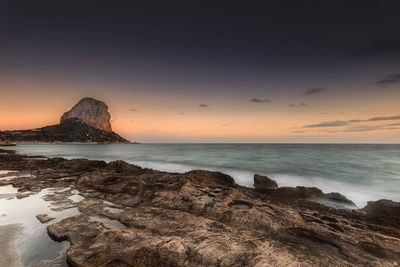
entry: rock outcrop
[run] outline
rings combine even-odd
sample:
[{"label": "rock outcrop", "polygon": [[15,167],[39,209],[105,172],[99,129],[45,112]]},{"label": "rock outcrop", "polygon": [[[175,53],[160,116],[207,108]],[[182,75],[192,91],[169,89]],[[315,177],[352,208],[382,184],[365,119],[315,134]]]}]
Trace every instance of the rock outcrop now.
[{"label": "rock outcrop", "polygon": [[[400,257],[400,223],[397,219],[399,203],[384,201],[372,202],[364,209],[337,209],[312,201],[316,196],[336,199],[342,199],[341,195],[326,195],[316,188],[303,187],[270,189],[262,192],[237,185],[231,177],[222,173],[205,171],[193,171],[181,174],[161,172],[132,165],[122,161],[107,162],[82,159],[67,160],[60,158],[41,160],[22,155],[0,153],[0,170],[17,170],[21,172],[12,174],[18,178],[0,181],[0,185],[11,184],[21,192],[37,191],[37,188],[70,188],[43,198],[65,204],[65,208],[78,207],[80,214],[49,225],[47,229],[50,237],[57,241],[68,240],[71,244],[67,251],[67,259],[70,266],[398,266]],[[78,203],[70,203],[71,190],[76,191],[85,198]],[[31,173],[30,177],[22,173]]]},{"label": "rock outcrop", "polygon": [[116,133],[112,131],[110,119],[110,114],[107,105],[103,102],[90,98],[84,98],[69,111],[65,113],[61,118],[61,123],[57,125],[52,125],[40,128],[28,130],[8,131],[0,131],[0,140],[8,140],[14,142],[47,143],[125,143],[129,143],[131,142],[123,138]]},{"label": "rock outcrop", "polygon": [[274,189],[278,188],[278,184],[273,180],[266,176],[255,174],[254,177],[254,185],[255,189],[262,191],[262,190],[267,189]]},{"label": "rock outcrop", "polygon": [[362,209],[367,215],[370,219],[379,223],[383,223],[389,224],[395,226],[400,226],[400,203],[389,200],[383,199],[376,201],[371,201],[367,203],[367,206]]},{"label": "rock outcrop", "polygon": [[108,110],[108,106],[104,102],[91,98],[86,97],[82,99],[70,110],[62,115],[60,122],[61,124],[68,120],[73,118],[77,118],[95,128],[108,132],[112,132],[111,121],[111,116]]}]

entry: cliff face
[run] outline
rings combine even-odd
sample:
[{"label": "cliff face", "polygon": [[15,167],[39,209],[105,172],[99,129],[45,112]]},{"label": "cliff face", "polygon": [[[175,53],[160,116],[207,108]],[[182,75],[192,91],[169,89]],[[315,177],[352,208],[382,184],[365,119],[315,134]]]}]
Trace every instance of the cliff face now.
[{"label": "cliff face", "polygon": [[111,121],[111,116],[108,110],[108,106],[104,102],[91,98],[83,98],[70,110],[64,113],[60,120],[61,124],[67,120],[73,118],[77,118],[95,128],[108,132],[112,132]]},{"label": "cliff face", "polygon": [[112,131],[110,119],[111,117],[107,105],[103,102],[90,98],[83,98],[69,111],[64,113],[60,120],[60,124],[48,126],[40,128],[27,130],[9,131],[0,132],[0,140],[6,140],[14,142],[46,142],[50,143],[57,142],[103,143],[131,143]]}]

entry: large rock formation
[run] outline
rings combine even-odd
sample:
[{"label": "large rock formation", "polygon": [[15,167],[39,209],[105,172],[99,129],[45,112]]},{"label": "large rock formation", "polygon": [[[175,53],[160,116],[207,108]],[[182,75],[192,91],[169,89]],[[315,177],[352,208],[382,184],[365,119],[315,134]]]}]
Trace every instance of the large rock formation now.
[{"label": "large rock formation", "polygon": [[69,111],[64,113],[58,125],[53,125],[35,129],[14,131],[0,131],[0,140],[6,140],[14,142],[47,143],[69,142],[70,143],[131,143],[112,131],[110,119],[111,117],[107,105],[103,102],[90,98],[83,98]]},{"label": "large rock formation", "polygon": [[77,118],[86,123],[94,127],[95,128],[109,132],[112,132],[111,121],[111,116],[108,110],[108,106],[104,102],[91,98],[86,98],[81,99],[70,111],[64,113],[60,120],[61,124],[67,120],[73,118]]}]

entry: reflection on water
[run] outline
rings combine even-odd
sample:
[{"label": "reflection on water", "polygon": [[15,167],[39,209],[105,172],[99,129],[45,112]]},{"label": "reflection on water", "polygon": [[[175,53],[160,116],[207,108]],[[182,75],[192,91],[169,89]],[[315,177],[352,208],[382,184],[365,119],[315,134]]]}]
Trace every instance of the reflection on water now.
[{"label": "reflection on water", "polygon": [[[9,185],[0,187],[0,226],[12,224],[19,224],[23,227],[15,242],[15,246],[20,265],[25,266],[67,266],[65,256],[65,252],[69,245],[68,242],[55,242],[49,238],[46,228],[48,224],[57,222],[65,218],[80,214],[76,207],[57,212],[51,209],[51,204],[43,199],[43,196],[55,191],[47,189],[42,190],[40,193],[35,193],[26,198],[20,199],[16,198],[17,189]],[[42,224],[35,217],[39,214],[47,214],[55,219],[48,223]]]}]

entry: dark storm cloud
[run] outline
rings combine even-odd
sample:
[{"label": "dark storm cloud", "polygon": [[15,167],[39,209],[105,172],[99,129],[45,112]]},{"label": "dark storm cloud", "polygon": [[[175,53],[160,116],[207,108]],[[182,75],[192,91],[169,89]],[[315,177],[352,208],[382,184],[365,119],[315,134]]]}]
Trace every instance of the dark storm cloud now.
[{"label": "dark storm cloud", "polygon": [[394,74],[388,75],[381,79],[377,81],[376,80],[376,84],[381,85],[390,85],[400,83],[400,73],[396,73],[398,74]]},{"label": "dark storm cloud", "polygon": [[[367,119],[355,119],[344,121],[331,121],[321,122],[316,124],[312,124],[303,126],[303,128],[316,128],[331,127],[335,127],[344,126],[355,123],[364,122],[372,122],[383,121],[396,120],[400,120],[400,116],[382,116],[378,117],[374,117]],[[391,126],[397,126],[395,125],[391,124],[393,125]]]},{"label": "dark storm cloud", "polygon": [[204,108],[206,108],[210,106],[207,104],[199,104],[199,107]]},{"label": "dark storm cloud", "polygon": [[269,103],[272,102],[268,99],[262,99],[256,98],[252,98],[251,100],[250,98],[250,102],[257,103]]},{"label": "dark storm cloud", "polygon": [[312,95],[320,93],[326,90],[327,89],[321,88],[310,88],[312,89],[307,89],[304,94],[305,95]]},{"label": "dark storm cloud", "polygon": [[301,107],[308,107],[308,104],[304,103],[300,103],[296,104],[289,104],[288,107],[294,108],[298,107],[296,108]]}]

